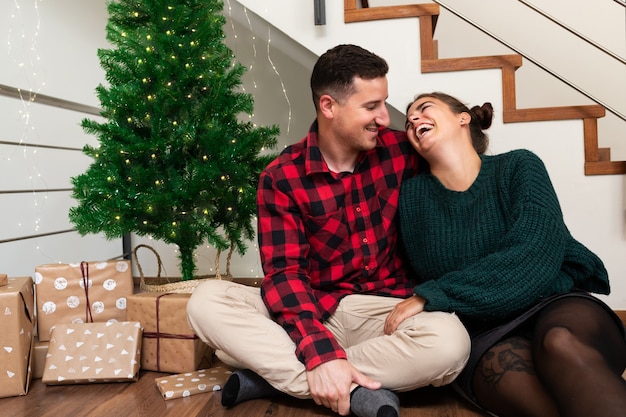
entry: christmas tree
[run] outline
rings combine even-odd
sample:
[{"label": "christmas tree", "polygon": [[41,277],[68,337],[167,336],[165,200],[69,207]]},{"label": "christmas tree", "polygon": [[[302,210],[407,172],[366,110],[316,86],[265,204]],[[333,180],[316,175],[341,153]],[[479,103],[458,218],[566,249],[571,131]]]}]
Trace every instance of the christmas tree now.
[{"label": "christmas tree", "polygon": [[109,86],[99,85],[96,89],[105,122],[84,119],[81,124],[85,131],[98,137],[99,147],[85,146],[82,152],[94,159],[86,172],[72,178],[73,194],[79,205],[70,209],[70,219],[81,235],[103,232],[109,240],[130,233],[152,237],[178,246],[181,273],[184,280],[193,279],[197,268],[194,258],[195,248],[208,242],[220,251],[235,248],[240,255],[245,253],[246,241],[254,238],[253,220],[256,212],[256,189],[260,173],[274,156],[263,151],[276,145],[277,126],[260,127],[242,119],[240,115],[253,115],[253,97],[241,90],[241,80],[246,68],[235,61],[231,50],[223,43],[225,19],[222,0],[118,0],[108,4],[109,19],[106,27],[107,39],[115,48],[98,50],[98,55]]}]

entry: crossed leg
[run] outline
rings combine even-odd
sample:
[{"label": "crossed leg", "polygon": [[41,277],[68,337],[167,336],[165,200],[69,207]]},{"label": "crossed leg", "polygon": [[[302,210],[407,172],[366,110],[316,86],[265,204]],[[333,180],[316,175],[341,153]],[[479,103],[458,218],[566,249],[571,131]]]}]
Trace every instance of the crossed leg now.
[{"label": "crossed leg", "polygon": [[482,406],[500,416],[513,417],[571,417],[601,415],[605,417],[622,416],[626,407],[626,383],[621,376],[626,366],[626,342],[616,322],[602,306],[590,299],[574,297],[568,297],[556,301],[547,306],[536,316],[530,337],[519,335],[510,336],[490,348],[481,359],[473,376],[473,385],[475,394]]}]

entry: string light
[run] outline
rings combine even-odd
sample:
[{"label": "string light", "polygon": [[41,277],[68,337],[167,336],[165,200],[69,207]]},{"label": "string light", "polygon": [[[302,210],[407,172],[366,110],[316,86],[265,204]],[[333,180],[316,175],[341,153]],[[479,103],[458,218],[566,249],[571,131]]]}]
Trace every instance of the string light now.
[{"label": "string light", "polygon": [[280,82],[283,94],[288,105],[288,115],[287,132],[287,136],[290,132],[290,129],[292,114],[291,104],[285,87],[281,76],[273,62],[271,58],[270,48],[271,40],[271,28],[268,24],[268,33],[267,50],[267,54],[268,60],[275,74],[277,75]]},{"label": "string light", "polygon": [[[37,95],[46,84],[42,61],[37,48],[41,27],[40,0],[35,0],[27,3],[14,0],[9,14],[10,18],[7,36],[7,54],[16,69],[16,73],[22,77],[20,81],[16,81],[20,103],[20,107],[17,111],[17,116],[21,123],[21,132],[17,144],[10,153],[2,156],[10,163],[21,150],[21,161],[15,161],[21,166],[27,168],[26,182],[31,185],[34,213],[30,230],[25,230],[29,226],[20,221],[16,223],[17,230],[23,230],[20,235],[26,235],[40,231],[42,221],[41,216],[45,208],[48,197],[46,192],[37,192],[36,189],[47,188],[47,184],[36,163],[37,148],[29,145],[40,143],[39,133],[32,119],[31,107]],[[47,259],[52,260],[50,256],[45,255],[35,239],[34,244],[35,250]]]}]

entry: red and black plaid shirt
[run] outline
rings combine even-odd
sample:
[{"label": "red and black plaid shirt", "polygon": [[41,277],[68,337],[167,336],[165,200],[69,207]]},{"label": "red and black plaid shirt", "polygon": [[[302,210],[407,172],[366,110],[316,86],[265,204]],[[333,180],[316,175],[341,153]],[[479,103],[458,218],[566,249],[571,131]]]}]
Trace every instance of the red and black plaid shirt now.
[{"label": "red and black plaid shirt", "polygon": [[277,322],[283,326],[296,344],[296,354],[309,370],[327,361],[346,357],[345,352],[322,323],[332,315],[343,296],[350,294],[368,294],[406,298],[413,294],[413,284],[408,279],[405,260],[400,255],[397,222],[397,210],[399,191],[402,180],[414,176],[417,164],[416,154],[403,132],[386,129],[380,131],[377,148],[361,154],[353,173],[331,173],[323,160],[317,141],[317,123],[314,123],[307,137],[284,150],[278,158],[269,165],[260,177],[257,199],[258,207],[258,235],[261,259],[265,277],[262,283],[262,293],[265,303]]}]

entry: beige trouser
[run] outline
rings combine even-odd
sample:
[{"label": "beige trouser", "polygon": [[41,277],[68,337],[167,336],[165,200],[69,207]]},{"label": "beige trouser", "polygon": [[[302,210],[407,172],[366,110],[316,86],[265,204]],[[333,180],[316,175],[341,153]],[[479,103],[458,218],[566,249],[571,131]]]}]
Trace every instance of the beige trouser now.
[{"label": "beige trouser", "polygon": [[[423,312],[404,321],[392,335],[385,335],[383,329],[386,316],[401,299],[367,295],[349,295],[342,300],[337,310],[325,324],[346,352],[348,360],[354,367],[375,381],[380,381],[384,388],[399,391],[406,391],[429,385],[440,386],[452,382],[461,371],[467,361],[470,349],[470,339],[462,324],[454,314],[440,312]],[[297,398],[310,398],[305,368],[295,355],[295,344],[281,326],[272,320],[260,296],[260,289],[226,281],[216,280],[201,284],[194,291],[188,303],[187,311],[190,324],[200,338],[215,349],[218,358],[228,365],[241,369],[250,369],[263,377],[274,387]]]}]

